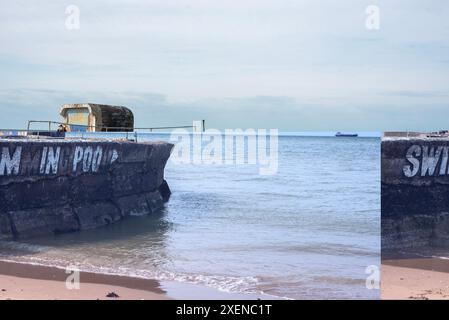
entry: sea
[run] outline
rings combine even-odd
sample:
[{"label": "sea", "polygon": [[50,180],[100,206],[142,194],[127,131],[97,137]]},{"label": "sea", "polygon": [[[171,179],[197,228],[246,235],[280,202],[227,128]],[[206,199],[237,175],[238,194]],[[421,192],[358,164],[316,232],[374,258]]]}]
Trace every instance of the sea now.
[{"label": "sea", "polygon": [[[169,160],[164,174],[172,192],[170,200],[161,211],[151,215],[133,216],[103,228],[67,234],[34,238],[26,240],[0,242],[0,260],[53,266],[64,268],[71,266],[87,271],[156,279],[172,298],[207,298],[326,299],[379,299],[378,286],[369,285],[371,279],[377,279],[380,266],[380,137],[335,137],[324,134],[309,135],[280,132],[273,155],[277,165],[274,173],[261,174],[260,165],[252,163],[198,163]],[[138,141],[174,140],[170,134],[139,133]],[[102,135],[108,138],[119,136],[111,133]],[[202,152],[191,148],[190,153]],[[273,146],[267,142],[267,151]]]}]

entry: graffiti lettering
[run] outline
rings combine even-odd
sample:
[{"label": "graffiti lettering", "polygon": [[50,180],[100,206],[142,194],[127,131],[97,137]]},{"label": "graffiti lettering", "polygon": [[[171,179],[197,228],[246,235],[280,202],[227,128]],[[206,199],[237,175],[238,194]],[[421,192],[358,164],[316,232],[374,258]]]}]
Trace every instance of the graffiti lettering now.
[{"label": "graffiti lettering", "polygon": [[57,174],[60,154],[61,148],[59,147],[56,148],[56,152],[53,151],[55,150],[52,147],[48,148],[47,158],[45,170],[45,174],[47,175],[51,173],[53,174]]},{"label": "graffiti lettering", "polygon": [[89,172],[91,168],[92,164],[93,152],[92,147],[88,147],[84,149],[83,164],[83,172]]},{"label": "graffiti lettering", "polygon": [[448,170],[449,146],[425,146],[413,145],[407,150],[406,156],[407,164],[403,166],[403,172],[405,176],[411,178],[419,174],[421,177],[438,175],[441,176],[449,174]]},{"label": "graffiti lettering", "polygon": [[76,172],[77,170],[78,163],[80,163],[82,161],[83,157],[83,148],[78,146],[77,146],[75,150],[75,155],[73,161],[73,172]]},{"label": "graffiti lettering", "polygon": [[0,176],[7,175],[17,175],[19,174],[20,164],[21,159],[22,147],[18,146],[15,150],[11,158],[9,148],[5,147],[2,148],[2,152],[0,162]]},{"label": "graffiti lettering", "polygon": [[103,150],[101,147],[97,147],[96,150],[93,155],[92,164],[92,171],[94,172],[98,172],[99,167],[100,167],[103,155]]},{"label": "graffiti lettering", "polygon": [[69,174],[96,173],[102,168],[107,167],[114,163],[119,158],[119,154],[117,150],[101,146],[70,146],[61,145],[57,146],[43,146],[39,148],[32,147],[26,148],[19,146],[12,150],[9,146],[0,147],[0,176],[27,175],[46,175]]}]

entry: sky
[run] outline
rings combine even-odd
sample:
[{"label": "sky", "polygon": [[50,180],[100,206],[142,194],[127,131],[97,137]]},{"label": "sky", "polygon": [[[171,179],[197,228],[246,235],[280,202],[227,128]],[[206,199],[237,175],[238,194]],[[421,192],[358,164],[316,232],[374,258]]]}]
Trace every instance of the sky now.
[{"label": "sky", "polygon": [[[432,130],[449,129],[449,2],[445,0],[347,0],[343,1],[289,0],[156,0],[144,1],[128,0],[12,1],[0,0],[0,128],[23,127],[27,120],[59,120],[59,107],[65,103],[93,102],[128,106],[135,112],[136,126],[158,126],[189,125],[194,120],[206,119],[209,128],[276,128],[282,131],[334,131]],[[367,8],[370,4],[379,7],[379,30],[366,28]],[[79,8],[79,29],[68,29],[65,22],[72,16],[65,11],[70,4]]]}]

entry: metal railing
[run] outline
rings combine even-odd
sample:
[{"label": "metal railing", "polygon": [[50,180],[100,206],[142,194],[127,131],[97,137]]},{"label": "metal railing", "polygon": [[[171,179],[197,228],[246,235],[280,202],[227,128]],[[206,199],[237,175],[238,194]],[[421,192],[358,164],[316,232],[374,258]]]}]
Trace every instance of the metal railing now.
[{"label": "metal railing", "polygon": [[[31,124],[36,123],[43,123],[48,124],[49,131],[53,131],[51,129],[53,124],[60,126],[71,126],[82,127],[88,129],[99,129],[98,133],[99,132],[131,132],[137,130],[147,130],[151,132],[155,130],[159,130],[178,129],[185,128],[196,129],[196,126],[191,125],[185,126],[176,126],[154,127],[118,127],[98,126],[80,125],[53,121],[33,120],[28,120],[27,131],[33,131],[30,130]],[[203,119],[203,130],[204,128],[204,121]],[[81,130],[76,131],[71,132],[80,132]]]},{"label": "metal railing", "polygon": [[[17,129],[0,129],[0,138],[9,137],[29,137],[30,135],[31,134],[39,140],[41,136],[42,137],[46,139],[64,139],[64,137],[62,136],[57,136],[58,131],[54,130],[49,130],[51,131],[45,130],[39,130]],[[53,136],[45,135],[44,133],[51,133],[56,134]]]},{"label": "metal railing", "polygon": [[[63,139],[65,136],[58,137],[56,133],[61,132],[60,127],[63,126],[74,126],[84,128],[87,130],[72,130],[68,133],[82,134],[83,139],[85,133],[126,133],[126,139],[129,140],[130,133],[133,134],[133,138],[137,143],[138,133],[136,130],[142,131],[140,130],[148,131],[151,133],[157,130],[182,129],[193,129],[195,132],[198,128],[194,125],[178,126],[143,127],[119,127],[97,126],[82,125],[72,124],[54,121],[42,120],[29,120],[27,124],[27,129],[0,129],[0,138],[2,136],[30,136],[30,133],[38,139],[42,136],[46,139]],[[39,124],[37,123],[48,125],[48,129],[43,130],[41,129],[31,129],[32,124]],[[203,119],[202,124],[202,132],[205,128],[205,122]],[[55,130],[53,128],[54,125],[60,126]],[[86,131],[91,129],[95,131]],[[11,133],[9,135],[4,133]]]}]

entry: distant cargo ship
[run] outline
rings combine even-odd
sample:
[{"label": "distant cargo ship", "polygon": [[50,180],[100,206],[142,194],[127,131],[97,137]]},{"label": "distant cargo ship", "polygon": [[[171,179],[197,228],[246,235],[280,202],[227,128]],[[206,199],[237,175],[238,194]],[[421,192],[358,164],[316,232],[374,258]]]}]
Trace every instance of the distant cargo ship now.
[{"label": "distant cargo ship", "polygon": [[358,137],[358,134],[356,133],[347,133],[337,132],[335,135],[335,137]]}]

